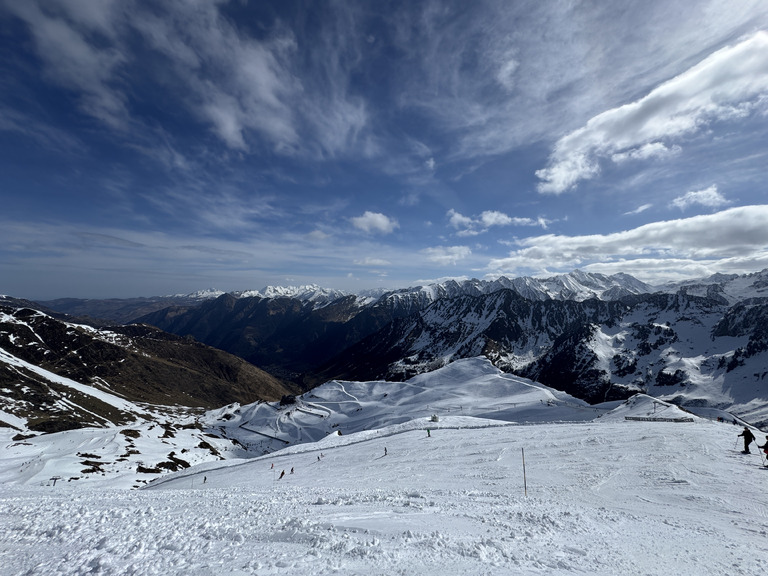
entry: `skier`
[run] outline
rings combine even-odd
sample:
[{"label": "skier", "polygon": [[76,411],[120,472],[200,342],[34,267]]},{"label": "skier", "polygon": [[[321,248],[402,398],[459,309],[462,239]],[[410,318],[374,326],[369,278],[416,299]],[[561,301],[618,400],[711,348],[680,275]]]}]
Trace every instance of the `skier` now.
[{"label": "skier", "polygon": [[[768,435],[766,435],[766,439],[765,444],[761,446],[759,445],[758,444],[758,448],[762,449],[763,451],[766,455],[768,458]],[[768,464],[765,465],[768,466]]]},{"label": "skier", "polygon": [[387,453],[387,449],[385,446],[384,450],[384,454],[386,457]]},{"label": "skier", "polygon": [[427,433],[428,437],[431,437],[430,429],[427,429]]},{"label": "skier", "polygon": [[280,473],[279,480],[280,480],[284,477],[285,473],[285,470],[282,470],[281,475]]},{"label": "skier", "polygon": [[737,435],[741,437],[743,436],[744,440],[744,448],[743,453],[746,454],[750,453],[749,446],[755,438],[754,436],[747,426],[745,425],[744,430],[741,434]]},{"label": "skier", "polygon": [[294,467],[292,467],[290,473],[290,474],[294,474]]}]

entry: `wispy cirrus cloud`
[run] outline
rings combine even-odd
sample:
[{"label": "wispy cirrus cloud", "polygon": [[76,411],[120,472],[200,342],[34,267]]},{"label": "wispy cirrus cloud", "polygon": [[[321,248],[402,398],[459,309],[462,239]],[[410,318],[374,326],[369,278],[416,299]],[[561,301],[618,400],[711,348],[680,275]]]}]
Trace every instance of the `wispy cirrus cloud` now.
[{"label": "wispy cirrus cloud", "polygon": [[606,159],[622,162],[631,159],[645,159],[662,157],[679,152],[679,147],[668,142],[703,130],[713,122],[744,117],[756,110],[768,108],[768,32],[761,31],[735,45],[722,48],[685,72],[649,92],[647,96],[625,105],[606,111],[591,118],[584,126],[565,135],[556,143],[547,167],[537,171],[539,192],[557,194],[573,189],[580,181],[597,177],[601,170],[600,163]]},{"label": "wispy cirrus cloud", "polygon": [[82,141],[70,134],[60,129],[52,127],[34,117],[16,110],[0,105],[0,131],[17,132],[37,142],[45,148],[69,155],[82,154],[86,147]]},{"label": "wispy cirrus cloud", "polygon": [[653,204],[647,203],[640,206],[633,210],[624,213],[624,215],[635,215],[640,214],[653,207]]},{"label": "wispy cirrus cloud", "polygon": [[126,129],[129,123],[129,114],[125,96],[117,71],[129,61],[124,51],[112,45],[98,46],[89,39],[97,30],[109,43],[113,30],[109,21],[117,11],[111,2],[100,3],[91,14],[86,10],[77,10],[73,5],[66,3],[41,3],[31,2],[5,2],[4,6],[28,25],[39,55],[44,64],[45,77],[77,94],[82,111],[115,129]]},{"label": "wispy cirrus cloud", "polygon": [[[37,54],[43,63],[46,78],[69,90],[79,102],[82,112],[102,122],[106,128],[136,135],[153,124],[132,108],[131,100],[143,91],[165,90],[233,151],[252,152],[261,145],[279,154],[324,157],[329,155],[371,153],[375,146],[365,134],[369,120],[364,100],[350,91],[351,58],[345,59],[355,49],[343,9],[335,10],[338,33],[325,32],[318,36],[311,66],[306,69],[305,56],[299,53],[295,31],[277,18],[271,29],[257,37],[245,34],[223,12],[224,2],[194,3],[172,0],[150,8],[144,3],[135,1],[86,3],[30,0],[26,2],[5,2],[1,5],[25,23],[31,33]],[[148,56],[137,52],[135,41],[139,37],[154,63],[148,71],[144,64]]]}]

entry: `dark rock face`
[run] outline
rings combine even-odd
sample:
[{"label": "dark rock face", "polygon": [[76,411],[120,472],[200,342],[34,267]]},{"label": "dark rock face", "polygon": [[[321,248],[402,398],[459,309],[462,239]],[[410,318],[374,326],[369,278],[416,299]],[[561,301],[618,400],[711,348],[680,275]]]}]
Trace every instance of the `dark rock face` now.
[{"label": "dark rock face", "polygon": [[257,297],[237,298],[226,294],[195,308],[171,308],[140,318],[141,322],[154,325],[172,333],[191,336],[200,341],[239,356],[279,377],[299,383],[304,382],[304,375],[313,371],[316,367],[360,340],[382,328],[398,316],[398,311],[385,307],[361,308],[355,296],[344,297],[318,309],[309,303],[290,298],[265,298]]}]

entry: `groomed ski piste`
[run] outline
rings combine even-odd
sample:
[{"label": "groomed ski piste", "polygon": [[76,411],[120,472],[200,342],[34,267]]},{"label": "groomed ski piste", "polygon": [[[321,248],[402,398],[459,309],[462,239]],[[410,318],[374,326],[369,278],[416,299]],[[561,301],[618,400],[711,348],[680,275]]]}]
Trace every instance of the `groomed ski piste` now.
[{"label": "groomed ski piste", "polygon": [[[287,406],[234,406],[206,415],[207,424],[229,434],[242,433],[241,442],[286,446],[263,456],[209,461],[157,479],[141,490],[128,490],[123,470],[78,481],[41,484],[39,475],[16,470],[21,463],[6,449],[0,463],[0,575],[290,574],[441,575],[492,574],[762,575],[768,553],[768,471],[754,443],[749,454],[741,454],[741,422],[722,412],[700,417],[648,396],[638,395],[625,403],[591,406],[540,385],[500,373],[485,360],[471,358],[402,384],[329,382]],[[44,436],[50,454],[65,454],[66,444],[78,443],[86,432],[74,431]],[[30,442],[38,457],[46,476],[55,472],[59,456],[48,459]],[[91,430],[91,452],[108,454],[109,445],[100,446]],[[148,434],[142,458],[152,459]],[[753,429],[761,444],[766,434]]]}]

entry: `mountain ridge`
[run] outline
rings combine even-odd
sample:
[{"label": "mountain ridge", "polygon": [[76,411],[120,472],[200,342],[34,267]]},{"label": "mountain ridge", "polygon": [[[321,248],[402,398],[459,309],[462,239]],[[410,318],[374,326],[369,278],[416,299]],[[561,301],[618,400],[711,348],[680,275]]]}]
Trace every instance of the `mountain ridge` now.
[{"label": "mountain ridge", "polygon": [[177,406],[193,409],[214,408],[233,401],[254,401],[260,399],[277,399],[296,390],[239,358],[190,339],[166,333],[157,328],[146,325],[114,326],[107,329],[55,318],[38,310],[0,305],[0,410],[17,423],[4,422],[24,435],[30,432],[52,432],[86,426],[109,426],[126,423],[154,411],[146,406]]},{"label": "mountain ridge", "polygon": [[424,305],[436,299],[464,294],[477,295],[510,288],[530,300],[563,299],[583,300],[592,298],[615,300],[629,295],[658,292],[675,293],[682,289],[691,294],[712,297],[720,296],[731,304],[749,297],[768,296],[768,269],[744,275],[715,274],[705,278],[650,285],[626,273],[618,273],[608,276],[577,269],[569,273],[543,278],[525,276],[512,278],[504,276],[489,280],[467,279],[450,279],[439,282],[396,289],[367,289],[354,292],[322,287],[316,284],[297,286],[278,286],[270,285],[258,290],[251,289],[228,292],[212,288],[186,294],[120,299],[92,299],[64,298],[36,302],[40,306],[73,316],[90,318],[104,322],[130,323],[143,316],[171,306],[192,307],[228,294],[235,298],[290,298],[322,307],[340,298],[355,297],[361,306],[373,305],[381,300],[412,300],[415,305]]}]

